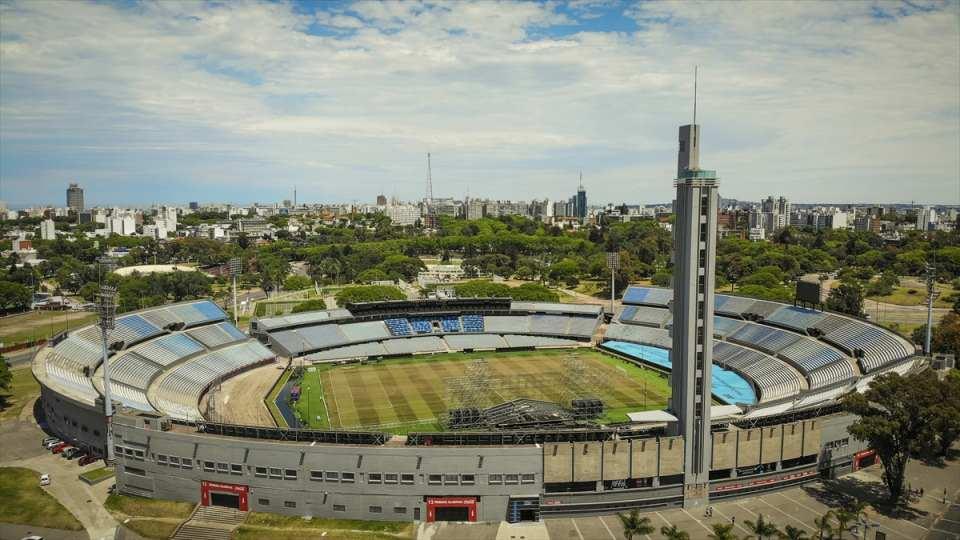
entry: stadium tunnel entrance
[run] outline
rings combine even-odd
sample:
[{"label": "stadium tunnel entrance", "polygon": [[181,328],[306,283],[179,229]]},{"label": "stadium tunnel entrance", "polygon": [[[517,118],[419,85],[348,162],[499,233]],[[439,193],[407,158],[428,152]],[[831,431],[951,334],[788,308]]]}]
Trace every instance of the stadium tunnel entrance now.
[{"label": "stadium tunnel entrance", "polygon": [[234,508],[243,511],[248,511],[248,486],[244,485],[230,484],[206,481],[201,481],[201,504],[204,506],[220,506]]},{"label": "stadium tunnel entrance", "polygon": [[427,522],[446,521],[473,522],[477,521],[477,509],[478,497],[426,497],[427,511]]}]

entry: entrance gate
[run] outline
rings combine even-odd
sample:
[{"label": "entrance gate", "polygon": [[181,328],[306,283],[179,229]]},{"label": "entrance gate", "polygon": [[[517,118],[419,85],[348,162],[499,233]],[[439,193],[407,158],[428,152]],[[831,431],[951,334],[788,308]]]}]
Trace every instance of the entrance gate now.
[{"label": "entrance gate", "polygon": [[234,508],[243,511],[248,511],[248,486],[206,481],[201,481],[201,504],[204,506],[222,506]]},{"label": "entrance gate", "polygon": [[464,521],[473,522],[477,521],[477,497],[426,497],[427,509],[427,522],[444,521]]}]

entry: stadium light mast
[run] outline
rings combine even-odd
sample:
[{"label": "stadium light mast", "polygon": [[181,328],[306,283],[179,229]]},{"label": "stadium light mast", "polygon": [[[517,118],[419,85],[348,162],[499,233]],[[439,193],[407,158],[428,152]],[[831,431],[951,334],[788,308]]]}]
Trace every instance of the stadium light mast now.
[{"label": "stadium light mast", "polygon": [[611,293],[610,304],[611,318],[615,311],[615,276],[616,272],[619,268],[620,264],[619,252],[613,251],[606,254],[607,267],[611,270]]},{"label": "stadium light mast", "polygon": [[101,330],[104,413],[106,422],[106,462],[111,465],[115,460],[112,419],[113,411],[110,388],[110,370],[108,360],[108,335],[115,327],[116,297],[116,288],[103,284],[97,297],[97,303],[99,318],[98,324]]},{"label": "stadium light mast", "polygon": [[935,269],[933,265],[928,263],[926,266],[927,304],[927,323],[926,328],[924,353],[929,357],[932,353],[931,345],[933,316],[933,310],[934,302],[938,294],[935,289]]},{"label": "stadium light mast", "polygon": [[718,193],[718,179],[715,171],[700,169],[699,164],[699,125],[695,124],[696,106],[696,75],[695,71],[694,123],[680,126],[677,176],[674,185],[676,189],[674,236],[674,284],[671,386],[672,392],[670,409],[678,419],[673,431],[684,439],[684,507],[698,507],[707,504],[709,497],[709,478],[712,449],[711,416],[712,388],[711,379]]},{"label": "stadium light mast", "polygon": [[233,304],[234,322],[236,326],[239,326],[239,321],[237,297],[237,278],[241,270],[241,259],[237,257],[230,259],[229,266],[229,270],[232,278],[233,298]]}]

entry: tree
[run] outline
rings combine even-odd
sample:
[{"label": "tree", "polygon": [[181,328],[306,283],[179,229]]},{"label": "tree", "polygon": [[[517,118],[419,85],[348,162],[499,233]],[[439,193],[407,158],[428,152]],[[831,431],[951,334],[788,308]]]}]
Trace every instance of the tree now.
[{"label": "tree", "polygon": [[787,525],[784,531],[779,533],[779,538],[782,540],[810,540],[810,538],[805,531],[797,527],[793,527],[792,525]]},{"label": "tree", "polygon": [[932,428],[933,433],[937,435],[937,444],[936,449],[938,457],[947,457],[951,447],[960,437],[960,370],[952,368],[938,385],[940,406],[936,408]]},{"label": "tree", "polygon": [[746,520],[744,521],[745,525],[752,533],[756,534],[758,540],[763,540],[779,533],[779,532],[775,525],[769,521],[765,521],[762,514],[759,514],[756,521]]},{"label": "tree", "polygon": [[9,392],[12,382],[12,374],[2,354],[0,354],[0,406],[6,406],[7,393]]},{"label": "tree", "polygon": [[714,523],[711,525],[713,532],[707,536],[712,540],[737,540],[737,537],[733,531],[735,525],[732,523]]},{"label": "tree", "polygon": [[346,287],[337,293],[335,297],[338,305],[343,306],[349,303],[355,303],[370,302],[392,300],[403,300],[406,298],[402,291],[397,287],[376,285],[358,286]]},{"label": "tree", "polygon": [[837,523],[836,532],[837,530],[837,540],[842,540],[844,533],[849,529],[850,523],[854,521],[856,516],[853,512],[846,508],[836,511],[835,516],[834,516]]},{"label": "tree", "polygon": [[294,291],[307,289],[313,286],[313,282],[309,277],[298,275],[291,275],[284,280],[283,285],[284,289],[288,291]]},{"label": "tree", "polygon": [[832,529],[833,511],[828,510],[825,514],[818,518],[814,518],[814,523],[817,528],[818,534],[818,540],[824,540],[824,533],[827,532],[829,534]]},{"label": "tree", "polygon": [[29,287],[21,284],[9,281],[0,281],[0,308],[4,311],[23,311],[30,307],[32,300],[32,292]]},{"label": "tree", "polygon": [[313,299],[302,302],[295,306],[291,311],[291,313],[298,313],[310,311],[321,310],[326,309],[326,305],[323,299],[317,298],[318,299]]},{"label": "tree", "polygon": [[857,316],[861,316],[863,312],[863,293],[862,289],[859,285],[850,283],[843,283],[831,290],[826,302],[827,308],[839,312]]},{"label": "tree", "polygon": [[685,531],[681,530],[675,525],[663,526],[660,531],[663,536],[667,538],[667,540],[689,540],[690,538],[689,534]]},{"label": "tree", "polygon": [[931,370],[902,377],[895,373],[880,375],[871,382],[868,389],[864,393],[854,392],[844,397],[843,402],[845,410],[860,417],[848,427],[849,433],[858,440],[866,442],[870,448],[876,450],[884,470],[883,480],[888,490],[890,503],[895,504],[902,495],[906,466],[909,459],[922,453],[928,441],[932,439],[931,429],[939,399],[936,376]]},{"label": "tree", "polygon": [[366,283],[370,283],[376,281],[390,281],[390,277],[382,270],[378,268],[371,268],[359,273],[355,278],[357,282]]},{"label": "tree", "polygon": [[[931,352],[960,355],[960,314],[950,311],[941,319],[940,324],[934,326],[931,335]],[[925,344],[925,339],[927,328],[925,324],[913,330],[911,338],[916,344]]]},{"label": "tree", "polygon": [[627,540],[632,540],[635,535],[646,535],[652,533],[655,529],[650,523],[649,517],[641,517],[639,511],[635,509],[628,514],[621,513],[617,514],[623,526],[624,534]]}]

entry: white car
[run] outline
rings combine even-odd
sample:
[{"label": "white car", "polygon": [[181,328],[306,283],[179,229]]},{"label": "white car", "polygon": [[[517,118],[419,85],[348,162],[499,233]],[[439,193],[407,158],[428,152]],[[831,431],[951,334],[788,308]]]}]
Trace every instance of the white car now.
[{"label": "white car", "polygon": [[40,477],[40,486],[46,486],[50,485],[50,478],[49,474],[41,474]]}]

